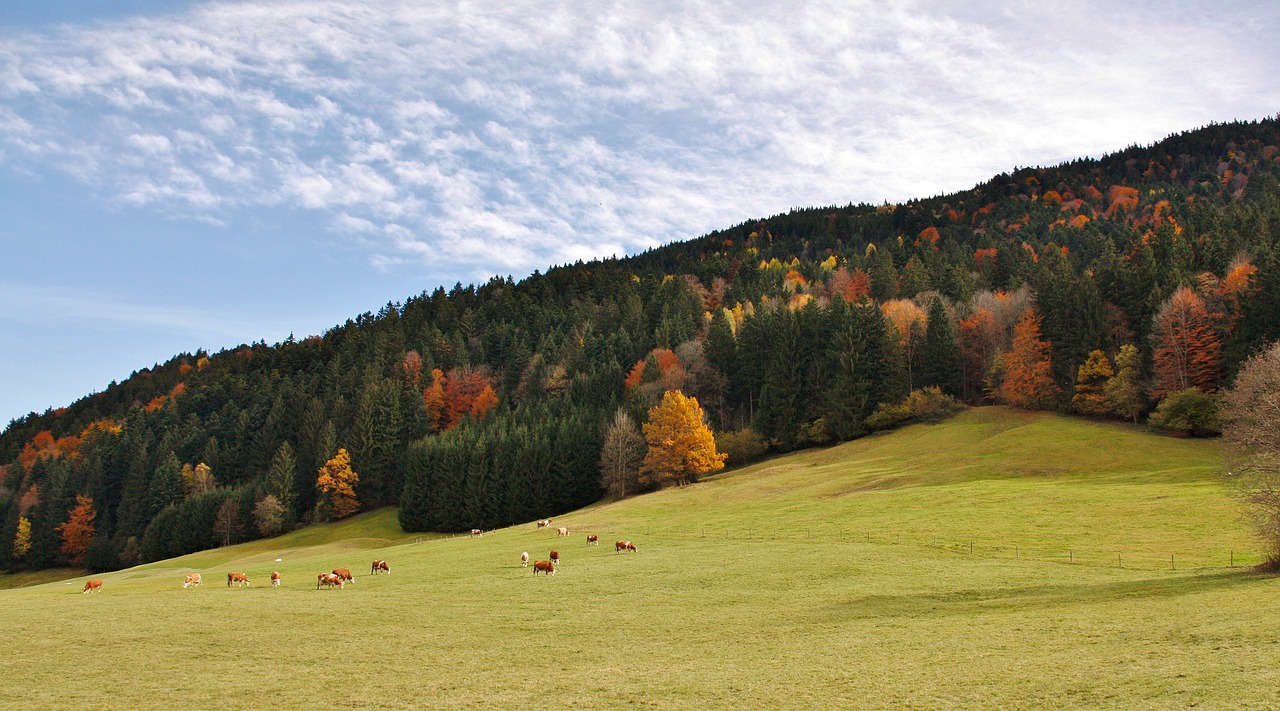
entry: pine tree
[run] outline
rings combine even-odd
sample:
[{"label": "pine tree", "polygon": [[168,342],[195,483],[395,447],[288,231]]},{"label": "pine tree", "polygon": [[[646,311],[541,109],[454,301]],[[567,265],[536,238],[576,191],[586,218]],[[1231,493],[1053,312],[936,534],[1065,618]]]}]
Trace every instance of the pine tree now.
[{"label": "pine tree", "polygon": [[944,393],[958,398],[962,396],[963,375],[959,348],[952,329],[949,316],[941,298],[934,298],[931,305],[926,328],[921,386],[938,386]]},{"label": "pine tree", "polygon": [[293,449],[289,441],[284,440],[274,455],[267,474],[267,490],[284,510],[291,511],[295,497],[296,461]]},{"label": "pine tree", "polygon": [[153,476],[148,487],[148,495],[150,519],[170,504],[181,502],[184,497],[184,488],[181,471],[182,467],[174,451],[169,451],[156,468]]},{"label": "pine tree", "polygon": [[1090,353],[1087,361],[1080,366],[1076,378],[1075,393],[1072,399],[1072,408],[1083,414],[1099,416],[1109,414],[1113,411],[1111,403],[1105,395],[1104,390],[1107,381],[1115,375],[1112,366],[1104,351],[1095,350]]}]

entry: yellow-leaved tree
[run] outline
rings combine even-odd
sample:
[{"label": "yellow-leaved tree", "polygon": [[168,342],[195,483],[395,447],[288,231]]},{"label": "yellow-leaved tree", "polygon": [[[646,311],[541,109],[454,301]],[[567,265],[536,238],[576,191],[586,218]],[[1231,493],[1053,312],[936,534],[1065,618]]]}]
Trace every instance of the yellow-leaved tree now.
[{"label": "yellow-leaved tree", "polygon": [[25,517],[20,517],[12,547],[12,557],[16,559],[21,559],[25,557],[31,548],[31,524],[29,519]]},{"label": "yellow-leaved tree", "polygon": [[358,474],[351,469],[350,457],[345,448],[340,448],[335,456],[327,461],[320,471],[315,485],[319,492],[319,499],[317,504],[323,514],[332,520],[342,519],[357,512],[359,505],[354,489],[359,480]]},{"label": "yellow-leaved tree", "polygon": [[704,413],[696,398],[688,397],[678,390],[671,390],[666,392],[661,402],[649,411],[649,421],[643,427],[648,449],[640,469],[641,485],[662,487],[671,484],[694,483],[699,475],[722,469],[727,455],[717,453],[713,434],[704,422]]}]

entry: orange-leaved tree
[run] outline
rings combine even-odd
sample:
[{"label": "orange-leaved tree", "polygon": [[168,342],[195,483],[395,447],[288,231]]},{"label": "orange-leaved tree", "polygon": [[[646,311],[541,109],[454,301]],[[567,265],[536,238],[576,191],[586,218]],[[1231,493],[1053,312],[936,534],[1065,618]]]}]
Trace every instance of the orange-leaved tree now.
[{"label": "orange-leaved tree", "polygon": [[641,484],[661,486],[694,482],[699,475],[722,469],[727,455],[717,453],[713,434],[705,423],[705,415],[696,398],[688,397],[677,389],[665,393],[661,402],[649,411],[649,421],[642,426],[648,449],[640,468]]},{"label": "orange-leaved tree", "polygon": [[1153,398],[1159,398],[1169,393],[1195,388],[1206,393],[1212,393],[1217,389],[1219,378],[1219,363],[1222,351],[1222,340],[1215,326],[1219,316],[1210,313],[1203,298],[1192,289],[1184,286],[1179,288],[1163,304],[1153,318]]},{"label": "orange-leaved tree", "polygon": [[1033,306],[1027,309],[1015,327],[1012,350],[1003,355],[1004,379],[1000,389],[1001,398],[1010,405],[1027,409],[1046,409],[1051,407],[1059,390],[1053,378],[1050,343],[1041,338],[1041,316]]},{"label": "orange-leaved tree", "polygon": [[335,456],[328,460],[320,470],[315,486],[319,491],[318,507],[329,518],[335,520],[344,518],[358,512],[359,506],[354,487],[359,481],[359,475],[351,469],[350,457],[345,448],[340,448]]},{"label": "orange-leaved tree", "polygon": [[96,516],[92,498],[77,493],[75,507],[69,511],[69,519],[57,527],[62,537],[61,551],[74,566],[83,563],[86,552],[94,536],[94,520]]}]

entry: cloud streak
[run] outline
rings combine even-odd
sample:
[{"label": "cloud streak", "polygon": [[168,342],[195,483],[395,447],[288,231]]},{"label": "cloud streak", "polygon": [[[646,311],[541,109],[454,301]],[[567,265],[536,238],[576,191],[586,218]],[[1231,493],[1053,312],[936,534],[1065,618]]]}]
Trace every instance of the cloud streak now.
[{"label": "cloud streak", "polygon": [[958,189],[1017,164],[1049,162],[1110,149],[1214,120],[1267,115],[1280,101],[1275,78],[1277,9],[1189,2],[1176,13],[1157,3],[1118,11],[1106,4],[1023,6],[1016,15],[994,6],[818,2],[782,7],[769,3],[659,3],[640,8],[617,3],[581,13],[571,4],[524,2],[485,4],[286,2],[263,4],[209,3],[181,15],[21,33],[0,41],[0,162],[15,170],[59,170],[119,205],[214,223],[241,209],[280,208],[315,210],[366,253],[368,263],[387,270],[446,257],[476,274],[518,272],[593,255],[635,251],[794,206],[901,199]]}]

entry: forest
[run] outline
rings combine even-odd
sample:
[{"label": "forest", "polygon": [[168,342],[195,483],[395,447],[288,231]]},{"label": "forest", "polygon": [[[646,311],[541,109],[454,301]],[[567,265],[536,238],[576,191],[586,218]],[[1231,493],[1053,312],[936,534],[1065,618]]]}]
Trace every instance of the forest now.
[{"label": "forest", "polygon": [[372,508],[396,505],[405,530],[460,531],[530,521],[667,484],[647,468],[643,434],[672,392],[685,395],[731,466],[779,452],[835,443],[964,406],[994,403],[1140,422],[1201,436],[1216,432],[1214,402],[1247,357],[1280,338],[1280,120],[1214,124],[1102,157],[1003,173],[967,191],[903,203],[795,209],[629,257],[562,265],[517,281],[509,277],[424,292],[306,338],[176,355],[71,404],[9,422],[0,439],[0,569],[75,567],[109,570],[263,536]]}]

